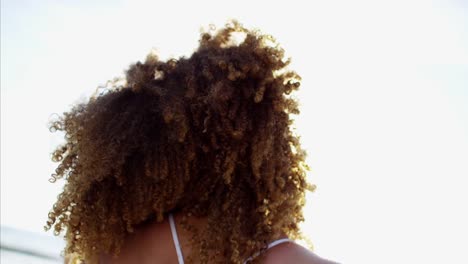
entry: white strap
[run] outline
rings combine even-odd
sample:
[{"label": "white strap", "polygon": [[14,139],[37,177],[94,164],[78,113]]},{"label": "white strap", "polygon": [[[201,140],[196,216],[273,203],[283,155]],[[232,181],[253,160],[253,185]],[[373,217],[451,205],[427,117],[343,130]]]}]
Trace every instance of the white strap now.
[{"label": "white strap", "polygon": [[169,219],[171,230],[173,240],[176,250],[179,264],[184,264],[184,261],[180,245],[177,233],[174,219],[172,214],[169,214]]},{"label": "white strap", "polygon": [[[288,242],[292,242],[294,241],[288,238],[282,238],[284,239],[279,239],[272,242],[268,244],[267,249],[265,251],[280,244]],[[247,259],[243,262],[245,264],[261,254],[258,252],[256,253]]]},{"label": "white strap", "polygon": [[282,238],[284,239],[279,239],[272,242],[268,245],[267,249],[269,249],[279,244],[288,242],[292,242],[292,240],[288,238]]}]

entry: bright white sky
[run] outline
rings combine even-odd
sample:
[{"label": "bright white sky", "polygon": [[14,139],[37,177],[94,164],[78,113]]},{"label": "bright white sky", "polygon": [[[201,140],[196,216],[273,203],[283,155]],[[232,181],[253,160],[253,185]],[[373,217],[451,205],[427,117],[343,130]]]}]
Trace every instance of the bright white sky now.
[{"label": "bright white sky", "polygon": [[345,263],[468,263],[466,248],[468,244],[467,184],[468,169],[468,5],[463,1],[325,1],[158,1],[31,1],[3,0],[1,8],[1,224],[41,233],[48,212],[62,185],[49,183],[48,179],[55,166],[48,157],[54,146],[61,141],[60,136],[49,132],[47,126],[49,115],[67,110],[72,103],[92,93],[97,86],[123,73],[130,63],[143,59],[151,48],[157,48],[163,57],[189,55],[197,44],[200,27],[214,22],[219,28],[232,16],[248,27],[256,27],[276,37],[293,59],[292,67],[303,77],[300,96],[302,114],[297,123],[304,146],[309,151],[310,179],[319,187],[308,199],[305,230],[314,243],[316,254]]}]

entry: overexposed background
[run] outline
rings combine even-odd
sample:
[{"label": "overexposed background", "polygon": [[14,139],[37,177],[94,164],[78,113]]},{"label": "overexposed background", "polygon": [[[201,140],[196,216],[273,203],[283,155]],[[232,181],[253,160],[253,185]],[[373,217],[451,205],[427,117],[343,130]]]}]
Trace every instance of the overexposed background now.
[{"label": "overexposed background", "polygon": [[[318,186],[315,193],[309,195],[304,230],[314,243],[316,254],[344,263],[467,263],[468,227],[467,193],[468,160],[468,4],[463,0],[339,1],[74,1],[45,0],[41,1],[3,0],[1,4],[1,226],[41,234],[48,212],[61,189],[63,182],[52,184],[47,181],[56,166],[50,160],[50,152],[62,139],[60,135],[49,133],[47,123],[52,113],[61,113],[69,109],[70,105],[90,95],[98,86],[121,74],[130,64],[143,59],[153,47],[164,57],[190,55],[198,43],[199,29],[212,23],[221,28],[228,18],[236,18],[247,27],[256,28],[274,36],[293,60],[292,66],[303,78],[299,99],[303,110],[297,121],[297,129],[309,154],[308,160],[311,167],[310,180]],[[11,239],[2,230],[2,247]],[[2,264],[6,259],[7,251],[2,251]]]}]

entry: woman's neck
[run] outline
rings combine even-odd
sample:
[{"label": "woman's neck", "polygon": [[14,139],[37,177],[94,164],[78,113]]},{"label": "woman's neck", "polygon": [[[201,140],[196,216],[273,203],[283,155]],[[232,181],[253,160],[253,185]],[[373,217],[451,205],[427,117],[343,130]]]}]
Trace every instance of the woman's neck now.
[{"label": "woman's neck", "polygon": [[[108,264],[147,263],[155,263],[156,259],[159,263],[178,264],[177,255],[168,219],[167,218],[158,224],[155,220],[135,229],[135,232],[129,235],[123,245],[119,257],[115,258],[108,254],[101,255],[99,263]],[[190,244],[191,233],[186,230],[181,225],[182,216],[178,214],[174,214],[175,224],[179,241],[184,258],[190,255],[192,250]],[[193,217],[186,217],[186,223],[202,231],[206,226],[207,222],[205,218],[197,218]]]}]

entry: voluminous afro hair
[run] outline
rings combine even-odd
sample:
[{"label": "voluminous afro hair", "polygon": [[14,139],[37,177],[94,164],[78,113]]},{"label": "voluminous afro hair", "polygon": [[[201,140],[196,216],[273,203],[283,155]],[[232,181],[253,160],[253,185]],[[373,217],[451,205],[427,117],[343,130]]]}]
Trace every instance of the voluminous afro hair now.
[{"label": "voluminous afro hair", "polygon": [[[290,114],[299,114],[298,103],[289,94],[299,87],[301,78],[297,73],[286,69],[291,59],[284,60],[284,51],[271,35],[263,35],[257,30],[248,30],[235,20],[231,20],[225,27],[215,32],[202,32],[198,47],[189,58],[183,57],[162,61],[154,54],[148,55],[145,61],[132,64],[126,72],[126,82],[93,96],[85,103],[78,103],[50,124],[51,129],[64,132],[66,142],[56,148],[51,158],[59,164],[50,181],[64,177],[66,183],[50,213],[46,229],[53,228],[56,235],[64,231],[67,242],[65,254],[78,254],[82,260],[89,261],[102,252],[118,255],[126,237],[141,225],[150,221],[163,221],[169,213],[179,212],[186,216],[206,217],[210,227],[203,234],[184,222],[183,227],[195,234],[191,241],[200,262],[240,263],[255,252],[264,251],[267,243],[283,235],[295,239],[302,238],[297,224],[304,220],[302,210],[305,198],[305,191],[311,187],[306,180],[306,171],[310,169],[305,162],[306,152],[301,148],[298,136],[292,132]],[[245,38],[237,43],[232,36],[243,33]]]}]

